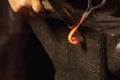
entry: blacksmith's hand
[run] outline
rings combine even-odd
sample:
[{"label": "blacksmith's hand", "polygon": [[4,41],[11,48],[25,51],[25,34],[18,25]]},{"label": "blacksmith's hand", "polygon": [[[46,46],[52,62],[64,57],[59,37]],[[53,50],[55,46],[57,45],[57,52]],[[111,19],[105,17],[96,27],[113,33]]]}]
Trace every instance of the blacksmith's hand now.
[{"label": "blacksmith's hand", "polygon": [[9,3],[12,9],[15,13],[21,13],[32,16],[38,15],[41,16],[45,16],[43,7],[42,6],[40,0],[8,0]]}]

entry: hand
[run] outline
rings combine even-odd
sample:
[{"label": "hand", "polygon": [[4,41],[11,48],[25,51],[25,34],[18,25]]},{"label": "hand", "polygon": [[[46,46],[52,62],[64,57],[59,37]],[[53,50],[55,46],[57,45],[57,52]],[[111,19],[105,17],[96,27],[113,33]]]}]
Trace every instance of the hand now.
[{"label": "hand", "polygon": [[36,14],[42,16],[44,16],[44,11],[40,2],[40,0],[8,0],[10,5],[14,12],[19,13],[23,13],[31,16],[35,16]]}]

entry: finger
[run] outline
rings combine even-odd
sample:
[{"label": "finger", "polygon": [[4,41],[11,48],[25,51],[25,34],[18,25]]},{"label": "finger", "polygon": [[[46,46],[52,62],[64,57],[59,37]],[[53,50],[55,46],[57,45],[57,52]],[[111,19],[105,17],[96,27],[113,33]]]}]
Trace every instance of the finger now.
[{"label": "finger", "polygon": [[18,0],[17,1],[13,0],[8,0],[12,9],[15,13],[23,13],[27,11],[29,7],[29,5],[25,3],[24,4],[22,3]]},{"label": "finger", "polygon": [[11,7],[14,12],[18,12],[16,5],[17,4],[13,1],[15,0],[8,0],[9,3]]},{"label": "finger", "polygon": [[32,7],[34,12],[38,14],[43,12],[43,9],[41,4],[39,0],[33,0],[32,3]]},{"label": "finger", "polygon": [[32,9],[30,10],[29,11],[29,16],[34,17],[32,18],[37,18],[38,16]]}]

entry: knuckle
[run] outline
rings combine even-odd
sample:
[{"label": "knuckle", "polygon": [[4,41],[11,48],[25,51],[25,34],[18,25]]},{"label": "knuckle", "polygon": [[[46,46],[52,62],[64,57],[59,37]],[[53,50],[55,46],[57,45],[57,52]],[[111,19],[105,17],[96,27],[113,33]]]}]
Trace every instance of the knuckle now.
[{"label": "knuckle", "polygon": [[15,12],[17,13],[22,11],[20,10],[27,8],[27,6],[28,6],[26,2],[25,1],[27,0],[21,0],[24,2],[20,2],[16,7]]},{"label": "knuckle", "polygon": [[15,7],[12,7],[12,10],[16,13],[20,12],[18,11],[20,10]]},{"label": "knuckle", "polygon": [[42,13],[42,9],[41,9],[37,7],[33,9],[35,10],[34,11],[37,13]]},{"label": "knuckle", "polygon": [[16,9],[15,8],[14,12],[17,13],[20,11]]},{"label": "knuckle", "polygon": [[20,3],[18,6],[18,8],[22,8],[27,6],[26,3]]},{"label": "knuckle", "polygon": [[21,0],[18,5],[18,9],[21,8],[29,6],[27,4],[29,3],[27,1],[29,0]]},{"label": "knuckle", "polygon": [[23,8],[21,6],[17,6],[15,10],[13,10],[17,13],[21,11],[20,10]]},{"label": "knuckle", "polygon": [[42,8],[41,8],[40,4],[34,4],[33,6],[33,10],[37,13],[38,13],[42,12]]}]

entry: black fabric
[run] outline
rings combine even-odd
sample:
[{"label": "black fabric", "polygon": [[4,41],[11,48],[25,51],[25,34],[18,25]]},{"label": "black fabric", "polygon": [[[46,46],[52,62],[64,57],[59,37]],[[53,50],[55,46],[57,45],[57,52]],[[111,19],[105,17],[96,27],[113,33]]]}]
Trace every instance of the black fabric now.
[{"label": "black fabric", "polygon": [[0,3],[1,4],[0,7],[0,80],[36,80],[34,79],[43,80],[53,80],[55,72],[55,71],[54,67],[50,59],[42,46],[33,32],[30,26],[27,22],[24,15],[15,14],[11,9],[8,4],[7,0],[1,0]]}]

